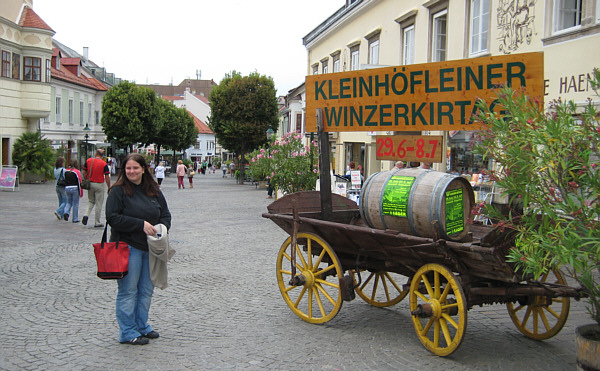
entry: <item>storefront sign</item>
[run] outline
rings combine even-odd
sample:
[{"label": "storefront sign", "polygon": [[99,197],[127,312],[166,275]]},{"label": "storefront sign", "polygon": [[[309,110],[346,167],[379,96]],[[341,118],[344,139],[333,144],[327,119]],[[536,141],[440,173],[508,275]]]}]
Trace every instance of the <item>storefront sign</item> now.
[{"label": "storefront sign", "polygon": [[400,217],[407,217],[407,209],[410,192],[415,179],[414,177],[393,175],[388,181],[385,187],[382,199],[382,214]]},{"label": "storefront sign", "polygon": [[516,89],[523,87],[530,96],[542,98],[544,91],[543,53],[524,53],[489,57],[373,69],[306,76],[306,131],[316,133],[316,108],[323,108],[323,123],[325,132],[354,131],[387,131],[475,130],[480,127],[472,120],[473,114],[477,112],[476,101],[482,97],[493,110],[495,106],[493,88],[505,83]]},{"label": "storefront sign", "polygon": [[426,136],[407,135],[403,136],[377,136],[376,145],[377,150],[376,155],[376,160],[397,160],[423,162],[442,162],[443,140],[443,136]]}]

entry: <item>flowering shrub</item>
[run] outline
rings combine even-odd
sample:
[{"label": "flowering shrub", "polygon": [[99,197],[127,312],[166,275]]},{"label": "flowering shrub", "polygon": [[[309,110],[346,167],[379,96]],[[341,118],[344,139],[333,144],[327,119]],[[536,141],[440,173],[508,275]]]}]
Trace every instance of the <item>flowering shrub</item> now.
[{"label": "flowering shrub", "polygon": [[[508,88],[501,88],[498,92],[498,102],[506,111],[503,116],[489,111],[484,103],[478,105],[480,110],[477,119],[483,122],[487,130],[481,130],[481,141],[476,148],[477,152],[497,161],[499,170],[492,174],[497,180],[497,185],[505,189],[510,196],[510,215],[501,215],[491,205],[484,206],[483,212],[499,220],[504,228],[513,228],[516,232],[516,247],[511,249],[508,258],[526,273],[532,273],[538,277],[554,267],[561,267],[580,284],[589,298],[589,311],[594,321],[600,324],[600,184],[599,172],[600,127],[599,114],[590,99],[584,107],[579,107],[573,102],[553,101],[547,113],[541,112],[538,103],[521,93]],[[600,71],[595,70],[595,79],[591,84],[597,88],[600,81]]]},{"label": "flowering shrub", "polygon": [[304,190],[314,190],[319,175],[317,163],[318,157],[318,151],[317,146],[314,142],[306,146],[302,142],[302,135],[298,133],[294,132],[288,134],[283,138],[274,142],[268,149],[262,148],[252,153],[250,168],[253,178],[258,180],[264,173],[265,179],[269,179],[272,186],[286,194]]}]

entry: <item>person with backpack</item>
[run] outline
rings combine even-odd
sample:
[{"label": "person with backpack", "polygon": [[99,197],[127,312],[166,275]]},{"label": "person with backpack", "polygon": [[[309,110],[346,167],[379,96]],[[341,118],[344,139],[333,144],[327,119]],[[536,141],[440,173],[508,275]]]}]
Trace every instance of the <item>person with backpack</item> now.
[{"label": "person with backpack", "polygon": [[65,188],[66,198],[66,203],[63,216],[64,220],[67,222],[71,213],[71,208],[73,209],[72,214],[72,223],[79,223],[78,210],[79,212],[79,198],[83,196],[83,190],[80,185],[82,179],[77,160],[72,160],[70,163],[70,167],[66,169],[64,175],[66,184]]},{"label": "person with backpack", "polygon": [[65,184],[64,175],[65,167],[64,169],[65,161],[65,157],[57,157],[54,170],[54,175],[56,180],[55,187],[58,199],[59,207],[53,212],[59,221],[63,218],[64,208],[66,204]]}]

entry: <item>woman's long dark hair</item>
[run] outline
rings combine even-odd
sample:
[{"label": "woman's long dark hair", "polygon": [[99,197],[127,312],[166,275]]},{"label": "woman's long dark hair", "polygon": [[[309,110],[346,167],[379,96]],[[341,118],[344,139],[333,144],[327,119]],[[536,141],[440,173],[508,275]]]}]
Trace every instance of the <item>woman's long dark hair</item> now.
[{"label": "woman's long dark hair", "polygon": [[116,181],[111,187],[122,186],[125,194],[128,196],[133,196],[135,184],[128,179],[126,175],[126,164],[131,160],[135,161],[142,167],[143,171],[141,183],[142,189],[145,194],[150,197],[156,197],[159,193],[159,189],[158,185],[151,174],[149,173],[147,164],[143,156],[136,153],[131,153],[124,159]]}]

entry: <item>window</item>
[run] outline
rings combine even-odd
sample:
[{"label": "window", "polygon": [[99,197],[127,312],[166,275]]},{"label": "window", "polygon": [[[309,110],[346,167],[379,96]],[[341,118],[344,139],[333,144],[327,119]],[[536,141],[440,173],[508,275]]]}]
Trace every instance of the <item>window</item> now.
[{"label": "window", "polygon": [[82,102],[80,102],[79,109],[79,124],[82,125],[83,125],[84,121],[84,103]]},{"label": "window", "polygon": [[45,80],[46,82],[50,82],[51,78],[51,61],[50,59],[46,59],[46,71],[45,69],[46,74],[46,78]]},{"label": "window", "polygon": [[314,75],[318,75],[318,63],[317,63],[313,65],[312,68],[312,74]]},{"label": "window", "polygon": [[56,113],[56,123],[60,123],[62,122],[61,113],[61,99],[60,97],[56,97],[56,109],[55,107]]},{"label": "window", "polygon": [[447,10],[442,11],[437,13],[433,15],[432,30],[432,62],[446,61],[447,35]]},{"label": "window", "polygon": [[329,60],[329,56],[327,56],[320,60],[322,68],[322,73],[325,74],[329,73],[329,66],[328,62]]},{"label": "window", "polygon": [[302,131],[302,114],[300,113],[296,115],[296,132],[301,133]]},{"label": "window", "polygon": [[24,57],[24,81],[36,81],[41,82],[41,59],[32,57]]},{"label": "window", "polygon": [[1,76],[4,77],[9,77],[11,76],[11,72],[10,59],[11,55],[10,52],[2,50],[2,63]]},{"label": "window", "polygon": [[92,104],[90,103],[88,103],[87,118],[86,123],[90,123],[91,121],[92,108]]},{"label": "window", "polygon": [[415,29],[414,24],[410,26],[403,29],[403,36],[402,43],[403,41],[402,50],[402,64],[407,65],[414,64],[415,42]]},{"label": "window", "polygon": [[13,53],[12,56],[12,64],[13,62],[12,71],[12,78],[15,79],[20,79],[20,55],[16,53]]},{"label": "window", "polygon": [[379,46],[380,42],[379,39],[377,39],[369,44],[369,64],[378,65],[379,63]]},{"label": "window", "polygon": [[337,51],[331,54],[333,66],[333,71],[334,73],[342,71],[340,69],[340,56],[341,52],[342,51],[338,50]]},{"label": "window", "polygon": [[72,99],[69,99],[68,105],[69,103],[68,112],[68,122],[69,124],[73,124],[74,116],[74,103]]},{"label": "window", "polygon": [[470,14],[471,18],[470,23],[470,55],[486,52],[488,49],[489,25],[489,16],[490,12],[489,7],[490,7],[489,0],[471,0],[471,5]]},{"label": "window", "polygon": [[350,48],[350,59],[351,57],[350,64],[350,70],[358,70],[359,68],[359,46],[361,45],[357,44],[359,45],[355,45]]},{"label": "window", "polygon": [[555,0],[554,5],[554,32],[561,31],[576,27],[581,25],[582,0]]},{"label": "window", "polygon": [[94,112],[95,116],[94,123],[95,125],[99,125],[100,123],[100,112],[98,111],[96,111]]}]

